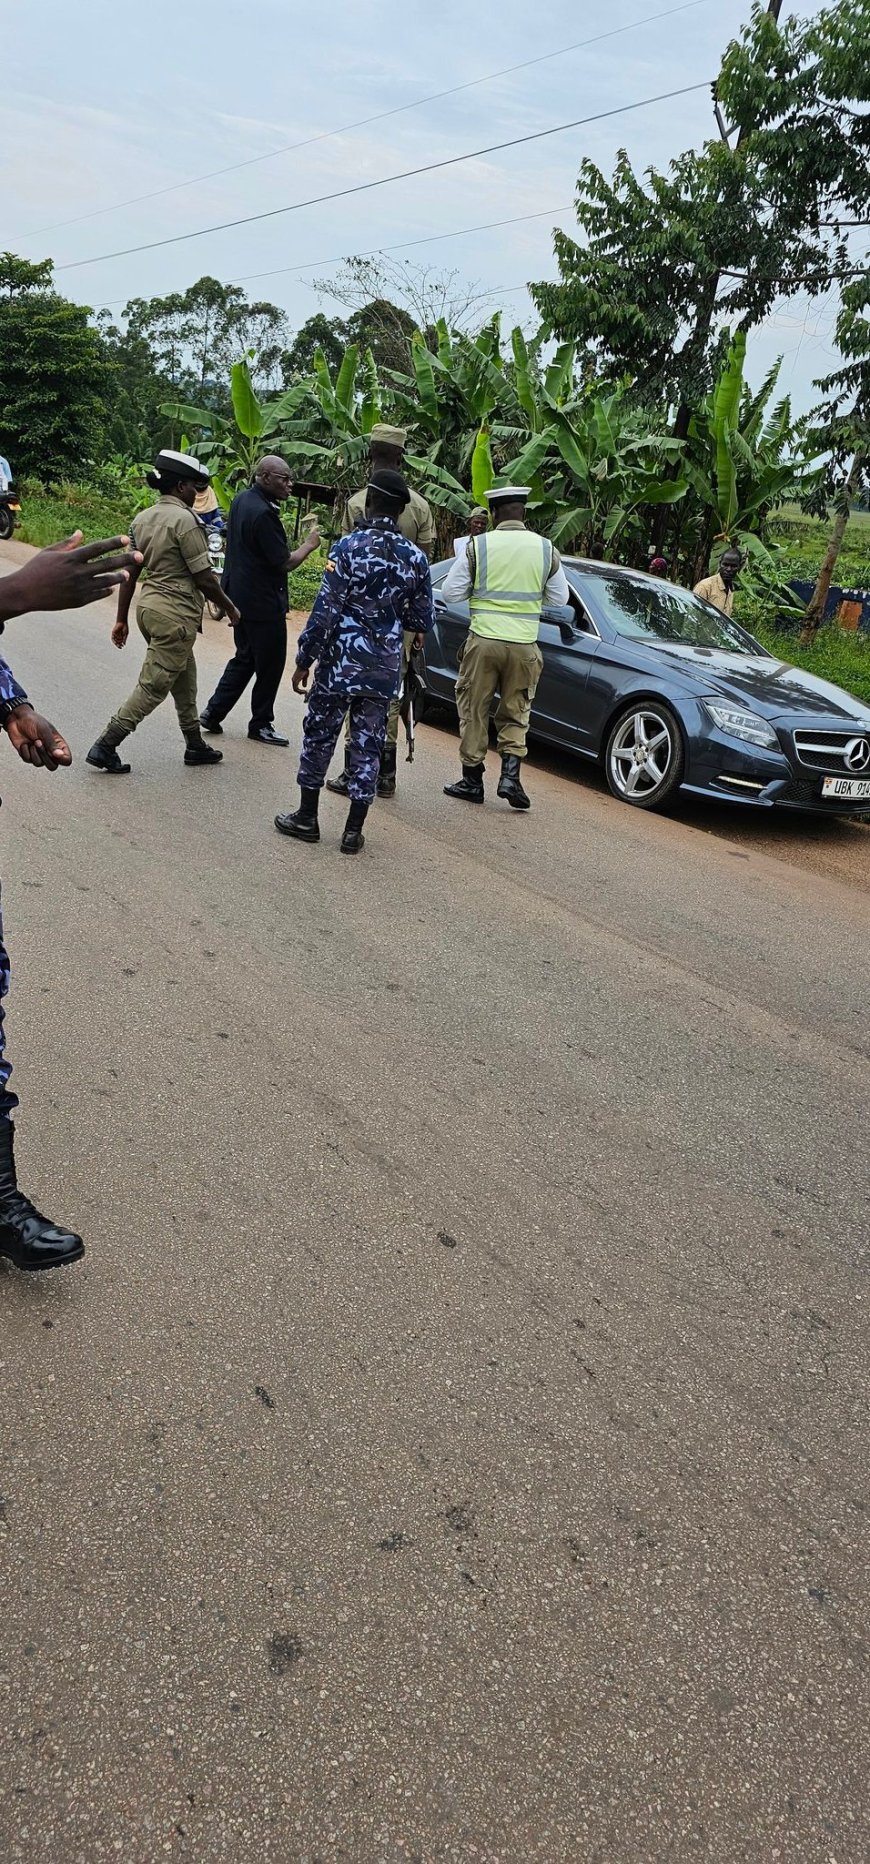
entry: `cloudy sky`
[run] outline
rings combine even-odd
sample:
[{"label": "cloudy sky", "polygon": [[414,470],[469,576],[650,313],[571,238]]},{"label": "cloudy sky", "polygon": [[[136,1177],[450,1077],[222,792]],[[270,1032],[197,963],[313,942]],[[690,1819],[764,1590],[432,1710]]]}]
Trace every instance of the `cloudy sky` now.
[{"label": "cloudy sky", "polygon": [[[551,227],[572,224],[571,204],[579,162],[587,155],[609,172],[622,145],[636,166],[661,165],[711,132],[709,90],[724,46],[748,11],[748,0],[703,0],[662,17],[669,0],[506,0],[424,6],[412,0],[336,0],[321,10],[289,0],[208,0],[198,6],[123,0],[41,0],[38,5],[0,0],[4,55],[2,141],[16,186],[4,189],[0,247],[56,262],[58,287],[76,300],[119,313],[127,298],[182,289],[206,271],[284,306],[295,328],[321,305],[313,283],[334,271],[336,258],[377,248],[404,247],[397,258],[449,267],[490,289],[510,322],[529,319],[526,279],[553,276]],[[812,399],[812,379],[832,367],[833,301],[783,303],[751,343],[748,372],[757,380],[780,351],[784,356],[782,383],[803,407]],[[516,148],[226,231],[116,258],[101,255],[307,200],[697,83],[706,88]],[[483,223],[535,215],[517,224],[468,233]],[[419,101],[460,84],[468,87],[432,103]],[[243,162],[234,172],[205,180],[212,171]]]}]

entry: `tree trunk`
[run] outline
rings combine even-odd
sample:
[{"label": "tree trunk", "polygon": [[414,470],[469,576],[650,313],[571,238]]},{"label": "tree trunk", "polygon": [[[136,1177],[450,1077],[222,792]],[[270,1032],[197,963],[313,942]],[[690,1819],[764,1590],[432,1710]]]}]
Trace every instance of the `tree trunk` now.
[{"label": "tree trunk", "polygon": [[851,502],[859,487],[866,457],[861,451],[855,453],[846,482],[842,490],[824,558],[814,590],[806,611],[799,639],[801,645],[812,645],[824,618],[825,608],[834,572],[842,546],[851,510]]}]

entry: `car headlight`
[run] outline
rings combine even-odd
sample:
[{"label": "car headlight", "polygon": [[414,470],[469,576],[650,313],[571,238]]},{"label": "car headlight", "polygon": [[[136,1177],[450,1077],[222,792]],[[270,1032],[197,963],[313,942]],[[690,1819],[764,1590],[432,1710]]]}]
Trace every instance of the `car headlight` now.
[{"label": "car headlight", "polygon": [[709,699],[704,699],[703,704],[714,724],[725,733],[742,741],[767,748],[777,748],[779,742],[773,728],[767,721],[750,711]]}]

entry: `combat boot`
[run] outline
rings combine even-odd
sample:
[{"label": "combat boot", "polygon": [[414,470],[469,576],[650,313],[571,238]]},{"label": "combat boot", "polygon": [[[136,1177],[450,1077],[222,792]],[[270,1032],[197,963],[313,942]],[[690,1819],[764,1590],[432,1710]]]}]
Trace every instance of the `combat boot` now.
[{"label": "combat boot", "polygon": [[385,744],[381,760],[379,777],[377,787],[377,796],[382,799],[395,797],[397,782],[397,745]]},{"label": "combat boot", "polygon": [[363,848],[365,839],[362,830],[367,816],[369,804],[352,800],[340,846],[341,852],[348,854],[356,854]]},{"label": "combat boot", "polygon": [[0,1118],[0,1254],[21,1270],[36,1271],[67,1265],[79,1259],[84,1254],[84,1244],[79,1236],[54,1224],[44,1217],[18,1189],[14,1157],[14,1129],[10,1120]]},{"label": "combat boot", "polygon": [[349,796],[350,773],[349,758],[349,748],[345,747],[345,759],[343,768],[337,778],[326,780],[326,787],[330,792],[345,797]]},{"label": "combat boot", "polygon": [[91,766],[108,774],[129,774],[131,765],[122,761],[118,755],[117,746],[129,733],[110,725],[95,742],[87,754],[86,761]]},{"label": "combat boot", "polygon": [[275,827],[283,834],[307,842],[319,842],[320,836],[318,815],[320,790],[300,787],[300,805],[295,812],[275,815]]},{"label": "combat boot", "polygon": [[203,765],[213,765],[223,760],[223,752],[206,744],[202,737],[199,727],[185,733],[186,748],[184,755],[184,762],[186,766]]},{"label": "combat boot", "polygon": [[510,754],[502,756],[502,772],[497,788],[498,797],[507,800],[512,807],[519,810],[528,810],[531,806],[531,800],[523,788],[520,778],[520,760],[518,756]]},{"label": "combat boot", "polygon": [[463,766],[463,776],[457,783],[444,787],[444,795],[478,804],[484,803],[483,763],[472,766]]}]

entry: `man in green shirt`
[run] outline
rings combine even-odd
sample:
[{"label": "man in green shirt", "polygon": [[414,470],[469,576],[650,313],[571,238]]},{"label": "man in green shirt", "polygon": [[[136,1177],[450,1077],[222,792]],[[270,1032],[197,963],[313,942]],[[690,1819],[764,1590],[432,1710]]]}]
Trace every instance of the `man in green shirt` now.
[{"label": "man in green shirt", "polygon": [[[197,681],[194,649],[206,597],[234,625],[240,620],[237,608],[224,592],[210,563],[205,531],[192,512],[196,494],[208,485],[208,474],[193,457],[164,449],[145,481],[162,495],[157,503],[138,514],[129,530],[136,549],[142,553],[146,578],[137,607],[137,625],[148,646],[136,689],[120,707],[86,756],[88,764],[108,774],[127,774],[131,768],[118,755],[118,745],[171,694],[185,741],[184,764],[217,764],[223,756],[203,741],[197,704]],[[123,649],[129,634],[129,611],[141,564],[120,588],[112,641]]]},{"label": "man in green shirt", "polygon": [[[385,423],[376,423],[371,430],[369,452],[369,476],[382,469],[404,474],[404,455],[408,437],[405,429]],[[420,548],[431,563],[436,545],[435,526],[430,506],[421,495],[409,487],[409,502],[397,519],[399,532]],[[397,697],[390,708],[377,792],[380,798],[395,796],[400,702]],[[364,486],[350,496],[345,505],[342,521],[342,534],[346,535],[365,522],[366,499],[368,486]],[[346,731],[345,746],[345,765],[338,777],[327,782],[327,788],[340,795],[349,795],[348,736]],[[414,636],[412,631],[404,634],[402,672],[404,677]]]}]

